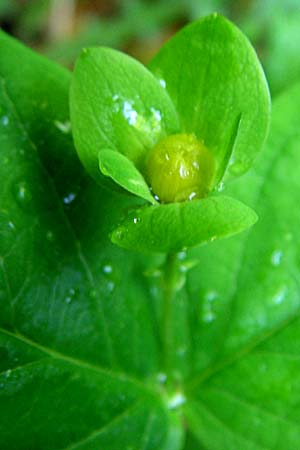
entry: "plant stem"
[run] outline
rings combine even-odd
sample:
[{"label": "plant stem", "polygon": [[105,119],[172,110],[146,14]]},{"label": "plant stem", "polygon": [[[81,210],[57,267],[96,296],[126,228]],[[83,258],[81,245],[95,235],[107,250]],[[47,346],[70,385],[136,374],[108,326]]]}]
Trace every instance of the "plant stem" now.
[{"label": "plant stem", "polygon": [[172,338],[172,332],[173,334],[172,325],[172,305],[174,298],[176,290],[176,285],[178,269],[177,254],[175,253],[170,253],[166,256],[166,260],[164,265],[163,284],[163,295],[162,318],[162,335],[164,366],[164,370],[169,373],[171,368]]}]

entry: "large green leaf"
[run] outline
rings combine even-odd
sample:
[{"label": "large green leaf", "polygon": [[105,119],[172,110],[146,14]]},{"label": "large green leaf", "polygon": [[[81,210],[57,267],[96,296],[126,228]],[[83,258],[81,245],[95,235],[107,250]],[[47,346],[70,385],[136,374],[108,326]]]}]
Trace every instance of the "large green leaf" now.
[{"label": "large green leaf", "polygon": [[221,16],[214,14],[197,21],[184,28],[165,44],[151,62],[149,67],[165,86],[174,103],[179,115],[182,131],[195,133],[215,155],[217,166],[217,180],[221,180],[226,171],[225,178],[235,176],[247,171],[251,166],[265,139],[268,127],[270,103],[268,90],[264,75],[254,50],[243,34],[231,23]]},{"label": "large green leaf", "polygon": [[[176,261],[181,276],[173,286],[173,297],[168,319],[168,359],[161,346],[165,329],[161,326],[162,302],[166,290],[160,277],[165,268],[161,257],[145,257],[117,248],[110,243],[108,234],[124,209],[135,206],[133,200],[101,189],[89,178],[82,177],[80,167],[72,153],[71,136],[65,133],[67,103],[68,74],[19,46],[1,34],[0,59],[0,142],[0,366],[0,448],[4,450],[50,449],[161,450],[185,449],[183,435],[188,429],[186,450],[260,450],[296,450],[300,442],[299,328],[299,216],[297,194],[300,188],[299,163],[300,86],[296,86],[275,103],[270,141],[255,170],[225,189],[224,195],[237,197],[258,211],[260,221],[250,232],[191,251],[186,258],[181,253]],[[51,106],[45,113],[35,105],[47,100]],[[25,74],[19,70],[21,60],[26,70]],[[60,118],[58,128],[53,122],[54,118]],[[63,194],[66,181],[69,195]],[[37,83],[36,73],[44,74]]]},{"label": "large green leaf", "polygon": [[[0,387],[0,449],[117,448],[148,449],[175,448],[180,437],[173,417],[169,427],[169,412],[157,394],[155,377],[159,370],[159,356],[153,312],[148,303],[143,280],[135,280],[141,264],[138,260],[112,248],[108,240],[107,220],[113,215],[113,209],[126,206],[118,198],[101,191],[92,183],[85,182],[81,195],[66,204],[59,194],[60,181],[68,176],[69,166],[65,167],[63,177],[56,180],[49,175],[51,166],[45,165],[36,150],[37,143],[43,139],[52,144],[48,146],[50,161],[59,142],[61,131],[54,135],[48,121],[36,107],[36,116],[30,106],[41,101],[40,92],[33,89],[20,95],[24,77],[16,63],[21,59],[28,68],[26,73],[28,86],[34,81],[36,72],[45,71],[43,98],[49,99],[56,114],[60,113],[62,83],[68,75],[3,36],[1,60],[3,65],[6,57],[15,68],[7,75],[3,68],[0,72],[1,138],[0,243],[0,346],[1,364]],[[65,83],[63,107],[67,108],[67,83]],[[72,179],[73,186],[77,187],[78,179]],[[39,121],[39,131],[32,126]],[[149,384],[141,380],[150,377]],[[63,153],[66,147],[61,144],[60,148]]]}]

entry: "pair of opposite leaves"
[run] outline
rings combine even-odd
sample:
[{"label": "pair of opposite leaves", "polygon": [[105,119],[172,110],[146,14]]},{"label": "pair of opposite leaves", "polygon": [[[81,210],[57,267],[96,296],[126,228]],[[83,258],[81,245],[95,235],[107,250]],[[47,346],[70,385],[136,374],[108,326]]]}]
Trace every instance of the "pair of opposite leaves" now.
[{"label": "pair of opposite leaves", "polygon": [[[265,77],[254,50],[244,35],[232,24],[221,16],[214,14],[187,26],[165,44],[150,63],[148,69],[132,58],[115,50],[104,48],[84,49],[76,64],[71,91],[71,118],[75,144],[80,158],[89,173],[100,183],[112,186],[113,183],[151,203],[132,211],[112,233],[112,241],[125,248],[144,251],[171,252],[234,234],[251,226],[257,219],[255,212],[237,200],[220,194],[215,187],[249,170],[267,135],[270,112],[270,97]],[[170,203],[163,204],[156,201],[158,197]],[[151,187],[157,196],[152,196]]]}]

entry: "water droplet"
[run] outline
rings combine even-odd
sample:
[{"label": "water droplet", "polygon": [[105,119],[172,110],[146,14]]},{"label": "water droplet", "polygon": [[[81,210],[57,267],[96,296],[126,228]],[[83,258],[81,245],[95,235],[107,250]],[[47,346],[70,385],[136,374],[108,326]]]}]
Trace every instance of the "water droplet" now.
[{"label": "water droplet", "polygon": [[286,297],[287,292],[287,288],[286,287],[282,287],[278,289],[278,290],[275,294],[272,299],[273,304],[278,305],[282,304]]},{"label": "water droplet", "polygon": [[125,100],[123,104],[122,113],[129,125],[135,125],[137,121],[138,115],[137,111],[134,109],[132,101]]},{"label": "water droplet", "polygon": [[162,118],[162,114],[161,111],[158,110],[152,107],[151,106],[150,110],[152,113],[153,118],[156,123],[157,126],[160,121],[161,123]]},{"label": "water droplet", "polygon": [[247,167],[247,161],[237,160],[233,158],[229,163],[229,171],[234,175],[238,175],[244,173]]},{"label": "water droplet", "polygon": [[8,228],[12,230],[15,230],[15,226],[13,222],[11,221],[9,221],[8,224]]},{"label": "water droplet", "polygon": [[172,410],[176,409],[182,405],[186,402],[186,399],[182,392],[178,391],[168,399],[168,407],[171,411]]},{"label": "water droplet", "polygon": [[212,290],[213,291],[208,291],[205,295],[205,300],[209,302],[215,301],[218,297],[218,293],[217,292]]},{"label": "water droplet", "polygon": [[70,304],[74,299],[77,293],[77,290],[74,288],[70,288],[68,291],[68,293],[64,300],[66,302],[64,303]]},{"label": "water droplet", "polygon": [[215,314],[211,311],[206,311],[202,316],[202,318],[203,322],[208,323],[210,323],[214,321],[215,319]]},{"label": "water droplet", "polygon": [[74,192],[70,192],[70,193],[66,195],[63,199],[64,204],[67,205],[71,204],[75,199],[76,198],[76,194]]},{"label": "water droplet", "polygon": [[164,88],[166,88],[166,81],[163,79],[159,79],[159,81],[160,85]]},{"label": "water droplet", "polygon": [[29,186],[27,182],[25,181],[20,181],[13,186],[13,193],[16,200],[16,201],[20,207],[24,208],[29,207],[27,206],[31,204],[32,198],[32,194]]},{"label": "water droplet", "polygon": [[7,369],[9,370],[6,370],[5,375],[6,378],[9,378],[11,375],[11,371],[12,373],[11,369]]},{"label": "water droplet", "polygon": [[112,273],[113,269],[111,265],[109,264],[105,264],[102,268],[102,269],[105,274],[109,274]]},{"label": "water droplet", "polygon": [[215,303],[218,298],[218,294],[215,290],[210,290],[204,295],[204,299],[202,307],[202,314],[201,314],[203,322],[208,324],[214,321],[216,317],[215,311],[214,310],[216,306]]},{"label": "water droplet", "polygon": [[220,182],[217,186],[217,188],[216,188],[218,192],[222,192],[223,191],[225,186],[224,183],[225,182]]},{"label": "water droplet", "polygon": [[212,242],[216,240],[217,238],[217,236],[212,236],[209,240],[209,242]]},{"label": "water droplet", "polygon": [[167,381],[167,376],[166,374],[161,372],[162,373],[158,373],[156,378],[158,382],[158,383],[163,384]]},{"label": "water droplet", "polygon": [[271,264],[274,266],[279,266],[282,260],[282,251],[280,250],[276,250],[272,253],[271,258]]},{"label": "water droplet", "polygon": [[111,293],[115,290],[116,285],[119,280],[119,276],[118,272],[112,264],[111,262],[107,261],[102,264],[101,269],[102,272],[105,277],[105,279],[104,288],[106,292]]},{"label": "water droplet", "polygon": [[189,200],[193,200],[196,196],[197,195],[196,192],[192,192],[189,196],[188,198]]},{"label": "water droplet", "polygon": [[4,115],[6,116],[2,116],[1,121],[1,122],[3,126],[7,126],[9,124],[9,120],[8,116]]},{"label": "water droplet", "polygon": [[185,260],[187,256],[187,252],[186,251],[182,251],[180,252],[179,252],[177,256],[180,261],[181,261]]},{"label": "water droplet", "polygon": [[114,291],[115,287],[115,283],[112,281],[108,281],[107,285],[106,286],[107,291],[110,293],[112,293]]},{"label": "water droplet", "polygon": [[58,121],[60,120],[56,120],[55,119],[54,124],[58,130],[65,134],[69,134],[71,131],[71,124],[68,120],[64,122]]},{"label": "water droplet", "polygon": [[142,220],[138,217],[134,217],[133,219],[133,223],[136,224],[140,222]]}]

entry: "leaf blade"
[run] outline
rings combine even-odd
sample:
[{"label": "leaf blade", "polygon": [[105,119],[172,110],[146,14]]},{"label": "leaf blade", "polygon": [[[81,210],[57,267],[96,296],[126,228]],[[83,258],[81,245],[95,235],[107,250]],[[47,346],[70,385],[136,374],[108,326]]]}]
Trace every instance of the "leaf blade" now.
[{"label": "leaf blade", "polygon": [[146,200],[152,204],[156,203],[145,180],[140,172],[139,172],[131,161],[118,152],[110,150],[103,150],[99,152],[99,167],[103,175],[109,177],[123,188],[133,194]]},{"label": "leaf blade", "polygon": [[185,132],[194,132],[214,155],[217,163],[216,183],[220,182],[225,173],[225,179],[239,175],[248,170],[265,140],[268,129],[270,112],[270,101],[267,84],[259,62],[253,49],[243,34],[221,15],[213,14],[187,26],[166,43],[150,63],[149,67],[158,78],[163,80],[179,114],[181,125]]},{"label": "leaf blade", "polygon": [[180,251],[184,248],[191,247],[239,232],[256,223],[257,217],[253,210],[234,199],[220,196],[221,197],[209,197],[204,199],[187,202],[149,207],[134,211],[129,218],[125,219],[121,225],[113,231],[111,238],[113,243],[125,248],[141,251],[160,252],[172,252]]},{"label": "leaf blade", "polygon": [[144,66],[128,56],[112,49],[102,48],[93,48],[83,51],[76,65],[72,83],[70,103],[71,107],[71,118],[76,148],[85,167],[95,178],[99,178],[98,161],[99,150],[109,148],[118,151],[132,160],[139,169],[143,168],[146,155],[156,142],[168,134],[172,134],[178,131],[178,123],[177,114],[168,95],[153,75]]}]

